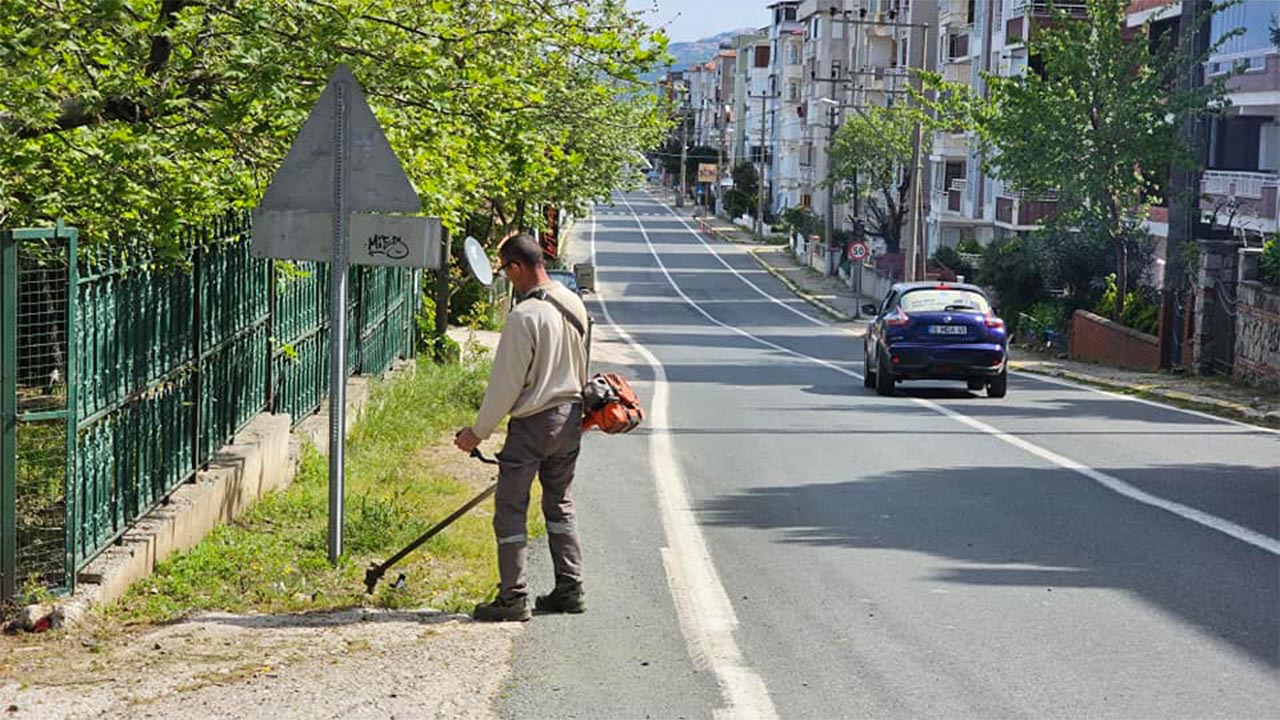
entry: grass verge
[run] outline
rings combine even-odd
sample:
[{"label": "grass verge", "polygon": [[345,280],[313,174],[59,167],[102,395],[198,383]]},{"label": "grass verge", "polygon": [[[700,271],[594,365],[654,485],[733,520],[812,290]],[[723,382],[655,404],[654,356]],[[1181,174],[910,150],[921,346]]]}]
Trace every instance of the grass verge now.
[{"label": "grass verge", "polygon": [[[385,560],[490,483],[496,470],[467,458],[451,446],[452,430],[470,423],[483,396],[487,363],[439,366],[423,362],[414,373],[375,385],[366,411],[347,442],[345,554],[335,568],[327,563],[327,458],[306,447],[296,479],[288,489],[265,496],[238,522],[218,527],[191,551],[163,562],[152,576],[139,582],[107,612],[123,622],[163,622],[201,611],[281,613],[333,609],[366,605],[385,607],[430,607],[458,612],[491,595],[496,582],[491,502],[482,504],[388,571],[374,595],[365,595],[362,576],[369,562]],[[530,531],[537,536],[543,532],[540,517],[532,513]],[[392,587],[400,571],[409,577],[404,588]],[[488,453],[499,444],[491,440],[483,446]]]}]

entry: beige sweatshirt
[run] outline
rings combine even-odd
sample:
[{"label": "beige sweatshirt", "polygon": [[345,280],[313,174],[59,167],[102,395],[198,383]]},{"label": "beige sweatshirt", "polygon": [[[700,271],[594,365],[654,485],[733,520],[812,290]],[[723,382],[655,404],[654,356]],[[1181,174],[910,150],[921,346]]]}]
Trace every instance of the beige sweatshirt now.
[{"label": "beige sweatshirt", "polygon": [[[472,430],[482,440],[487,438],[506,414],[516,418],[527,417],[562,403],[580,400],[582,388],[586,381],[586,340],[551,302],[532,298],[521,301],[508,316],[497,347],[485,396]],[[588,326],[588,314],[578,294],[553,281],[535,288],[544,290],[579,319],[585,331]]]}]

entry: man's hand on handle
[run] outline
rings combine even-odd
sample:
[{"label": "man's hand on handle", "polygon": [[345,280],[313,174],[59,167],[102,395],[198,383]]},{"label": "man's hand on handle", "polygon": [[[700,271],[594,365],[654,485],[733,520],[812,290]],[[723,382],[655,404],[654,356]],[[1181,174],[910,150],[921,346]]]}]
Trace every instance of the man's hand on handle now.
[{"label": "man's hand on handle", "polygon": [[459,430],[455,436],[455,446],[464,452],[469,453],[477,447],[481,441],[479,437],[474,433],[470,427]]}]

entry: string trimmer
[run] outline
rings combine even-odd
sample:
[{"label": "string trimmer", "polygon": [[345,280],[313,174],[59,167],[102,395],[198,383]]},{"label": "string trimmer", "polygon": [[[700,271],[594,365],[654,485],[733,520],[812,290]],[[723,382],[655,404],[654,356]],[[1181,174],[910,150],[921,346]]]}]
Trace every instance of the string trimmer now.
[{"label": "string trimmer", "polygon": [[[483,491],[408,545],[382,564],[373,564],[366,570],[364,582],[368,593],[372,594],[376,585],[388,569],[461,517],[489,496],[496,490],[497,482],[495,481]],[[498,460],[485,457],[478,449],[472,449],[470,456],[489,464],[498,464]],[[405,576],[401,574],[395,585],[403,586]]]}]

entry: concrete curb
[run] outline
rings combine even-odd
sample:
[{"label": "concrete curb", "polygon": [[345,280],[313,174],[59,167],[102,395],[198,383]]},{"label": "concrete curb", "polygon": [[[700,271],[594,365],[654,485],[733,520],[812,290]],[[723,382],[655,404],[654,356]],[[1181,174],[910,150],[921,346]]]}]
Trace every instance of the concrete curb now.
[{"label": "concrete curb", "polygon": [[755,248],[747,251],[764,270],[780,281],[790,290],[799,297],[815,307],[831,318],[838,322],[854,322],[854,318],[836,309],[803,289],[763,259]]},{"label": "concrete curb", "polygon": [[[326,402],[320,412],[304,420],[292,434],[290,415],[261,413],[211,458],[207,469],[197,473],[193,480],[175,489],[166,501],[135,523],[116,543],[102,552],[79,573],[75,593],[48,606],[52,628],[75,623],[93,606],[109,603],[123,595],[133,583],[152,574],[157,564],[175,553],[194,548],[213,528],[242,516],[264,493],[289,487],[300,461],[302,441],[310,441],[323,454],[328,448],[328,407]],[[355,377],[348,380],[346,430],[348,435],[369,402],[370,377]],[[414,370],[412,360],[396,364],[384,377],[390,378]]]},{"label": "concrete curb", "polygon": [[1060,368],[1049,368],[1029,365],[1022,361],[1012,361],[1009,367],[1016,371],[1058,378],[1158,401],[1169,401],[1173,404],[1204,412],[1228,419],[1240,421],[1268,429],[1280,429],[1280,413],[1267,413],[1242,404],[1216,398],[1173,390],[1151,385],[1132,384]]}]

